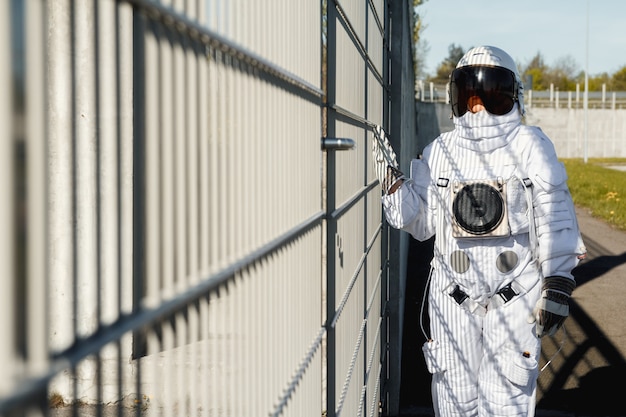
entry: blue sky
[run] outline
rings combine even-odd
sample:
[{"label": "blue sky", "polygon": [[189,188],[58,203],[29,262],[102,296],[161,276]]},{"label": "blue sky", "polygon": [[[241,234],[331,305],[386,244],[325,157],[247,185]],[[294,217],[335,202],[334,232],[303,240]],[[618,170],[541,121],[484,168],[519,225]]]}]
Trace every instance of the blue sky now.
[{"label": "blue sky", "polygon": [[[587,63],[590,76],[605,72],[612,74],[626,65],[626,0],[620,0],[446,0],[426,0],[417,10],[426,26],[422,34],[430,48],[426,55],[425,71],[429,74],[434,74],[437,66],[448,56],[448,47],[452,42],[466,50],[473,46],[492,45],[504,49],[519,63],[525,65],[540,51],[546,64],[554,65],[557,60],[570,56],[574,60],[580,70],[584,71]],[[589,45],[587,62],[587,39]]]}]

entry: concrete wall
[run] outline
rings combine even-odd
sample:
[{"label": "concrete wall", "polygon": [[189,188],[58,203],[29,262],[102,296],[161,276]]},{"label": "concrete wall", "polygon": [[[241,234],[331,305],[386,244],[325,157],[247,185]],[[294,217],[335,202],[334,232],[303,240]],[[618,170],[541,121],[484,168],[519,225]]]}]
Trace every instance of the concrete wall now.
[{"label": "concrete wall", "polygon": [[[587,148],[587,156],[600,158],[613,157],[626,157],[626,109],[588,109],[586,117],[583,109],[532,108],[528,110],[526,117],[526,124],[539,126],[554,143],[558,154],[561,158],[583,158]],[[587,119],[587,128],[585,128],[585,119]]]},{"label": "concrete wall", "polygon": [[[586,117],[584,109],[528,108],[525,120],[526,124],[539,126],[554,143],[559,157],[564,158],[584,158],[586,147],[587,156],[592,158],[621,157],[626,157],[626,109],[588,109]],[[448,131],[454,128],[450,115],[450,109],[447,103],[417,102],[418,146],[420,151],[438,135],[442,132]]]},{"label": "concrete wall", "polygon": [[444,103],[424,102],[418,101],[416,107],[417,129],[418,153],[421,153],[425,147],[437,137],[441,133],[452,130],[454,126],[451,119],[451,113],[450,106]]}]

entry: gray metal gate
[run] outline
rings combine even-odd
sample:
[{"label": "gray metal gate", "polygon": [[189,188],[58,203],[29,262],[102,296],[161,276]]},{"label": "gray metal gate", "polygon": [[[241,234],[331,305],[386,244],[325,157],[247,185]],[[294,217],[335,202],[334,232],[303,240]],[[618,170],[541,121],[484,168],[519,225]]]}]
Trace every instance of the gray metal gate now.
[{"label": "gray metal gate", "polygon": [[372,127],[382,125],[387,83],[385,41],[387,34],[385,1],[334,1],[328,7],[328,138],[348,138],[354,140],[354,150],[328,152],[327,210],[328,283],[327,287],[328,343],[328,415],[363,416],[376,416],[381,405],[381,394],[386,375],[385,366],[386,350],[385,312],[387,296],[387,275],[381,266],[384,261],[381,251],[383,238],[381,218],[380,190],[372,168],[371,153]]},{"label": "gray metal gate", "polygon": [[412,2],[355,0],[351,1],[332,1],[328,13],[328,138],[351,138],[355,145],[351,151],[328,151],[327,245],[328,249],[328,316],[331,320],[328,329],[328,415],[373,416],[379,408],[384,415],[397,415],[399,411],[405,280],[407,264],[408,235],[388,228],[383,221],[380,200],[380,189],[374,173],[371,155],[372,131],[378,125],[387,132],[399,158],[400,167],[407,173],[410,160],[418,151],[414,94],[412,29],[413,21]]},{"label": "gray metal gate", "polygon": [[[397,407],[402,279],[389,279],[394,270],[386,260],[398,245],[381,220],[380,194],[371,163],[371,137],[374,126],[390,127],[390,114],[390,15],[385,1],[358,0],[342,2],[206,0],[15,0],[0,2],[0,88],[11,93],[0,95],[0,196],[0,224],[3,235],[0,247],[0,360],[4,377],[0,382],[0,416],[99,413],[185,416],[374,416]],[[329,77],[325,89],[322,82],[324,69]]]}]

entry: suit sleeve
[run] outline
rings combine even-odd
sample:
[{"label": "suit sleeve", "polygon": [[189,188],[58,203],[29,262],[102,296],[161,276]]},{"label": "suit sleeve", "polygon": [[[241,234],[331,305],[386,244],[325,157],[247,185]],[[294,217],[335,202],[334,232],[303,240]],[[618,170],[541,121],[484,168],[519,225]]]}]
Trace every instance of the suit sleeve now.
[{"label": "suit sleeve", "polygon": [[389,225],[397,229],[403,230],[409,233],[416,239],[422,241],[426,240],[434,235],[434,208],[431,204],[433,191],[431,182],[430,171],[427,162],[421,159],[414,159],[411,164],[411,178],[405,181],[399,189],[393,194],[383,196],[382,200],[385,216]]},{"label": "suit sleeve", "polygon": [[559,276],[573,279],[572,270],[586,252],[579,229],[573,201],[567,185],[567,174],[564,166],[558,159],[553,144],[541,131],[537,130],[538,134],[531,147],[528,157],[528,172],[533,185],[532,190],[534,219],[537,242],[537,257],[544,277]]}]

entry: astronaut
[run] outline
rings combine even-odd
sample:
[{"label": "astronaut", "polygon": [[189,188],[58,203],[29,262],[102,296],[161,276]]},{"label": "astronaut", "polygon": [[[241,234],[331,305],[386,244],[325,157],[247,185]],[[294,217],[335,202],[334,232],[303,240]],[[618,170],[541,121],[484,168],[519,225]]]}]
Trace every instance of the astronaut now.
[{"label": "astronaut", "polygon": [[516,64],[506,52],[492,45],[469,49],[450,75],[449,94],[455,130],[442,134],[424,149],[422,157],[411,162],[410,179],[390,165],[382,182],[384,193],[382,201],[386,218],[391,227],[407,231],[420,242],[435,236],[428,294],[430,326],[423,349],[428,369],[432,376],[432,395],[436,416],[533,416],[541,337],[555,334],[569,313],[568,301],[575,286],[572,270],[586,252],[580,234],[564,167],[558,160],[552,142],[539,128],[523,124],[523,86]]}]

